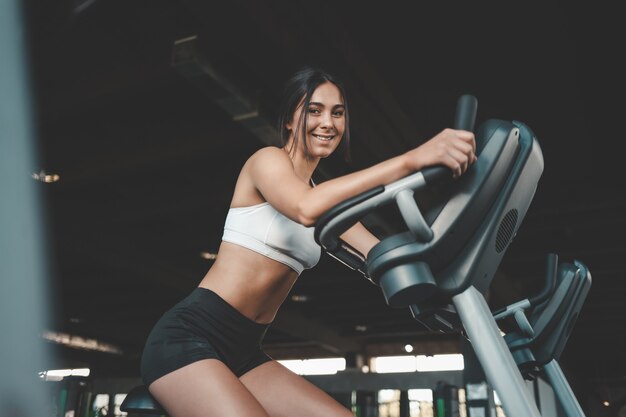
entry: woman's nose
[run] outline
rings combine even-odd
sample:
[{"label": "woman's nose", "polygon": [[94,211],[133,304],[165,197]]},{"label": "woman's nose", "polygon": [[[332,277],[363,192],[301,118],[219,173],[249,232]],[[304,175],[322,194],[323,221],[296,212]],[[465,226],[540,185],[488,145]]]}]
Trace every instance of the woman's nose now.
[{"label": "woman's nose", "polygon": [[329,128],[333,126],[333,119],[331,114],[329,113],[331,112],[324,112],[322,115],[322,120],[321,118],[320,125],[323,127],[325,127]]}]

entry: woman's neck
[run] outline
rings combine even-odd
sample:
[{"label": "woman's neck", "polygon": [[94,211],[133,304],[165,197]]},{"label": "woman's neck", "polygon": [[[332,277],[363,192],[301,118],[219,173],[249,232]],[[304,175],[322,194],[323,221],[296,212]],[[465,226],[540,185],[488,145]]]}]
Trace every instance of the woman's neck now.
[{"label": "woman's neck", "polygon": [[289,153],[289,148],[287,145],[284,149],[289,155],[293,165],[295,174],[305,183],[310,184],[312,175],[319,163],[319,158],[307,158],[301,150],[297,149]]}]

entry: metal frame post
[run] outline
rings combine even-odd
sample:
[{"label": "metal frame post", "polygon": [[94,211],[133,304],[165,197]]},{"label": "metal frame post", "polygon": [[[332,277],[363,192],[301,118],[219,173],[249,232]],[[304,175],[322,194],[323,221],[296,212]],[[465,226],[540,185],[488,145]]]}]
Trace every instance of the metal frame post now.
[{"label": "metal frame post", "polygon": [[483,295],[473,287],[469,287],[466,291],[453,297],[453,301],[476,354],[484,370],[490,384],[494,387],[501,401],[507,417],[537,417],[541,416],[532,395],[528,390],[519,370],[502,336]]}]

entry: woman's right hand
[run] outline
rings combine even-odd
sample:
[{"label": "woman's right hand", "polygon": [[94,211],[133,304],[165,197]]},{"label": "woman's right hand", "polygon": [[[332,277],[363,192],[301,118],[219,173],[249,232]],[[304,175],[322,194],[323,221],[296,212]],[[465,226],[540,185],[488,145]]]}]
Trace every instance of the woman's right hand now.
[{"label": "woman's right hand", "polygon": [[406,154],[411,171],[418,171],[426,167],[441,165],[448,167],[453,173],[453,177],[456,178],[463,174],[476,160],[476,146],[474,133],[464,130],[458,130],[446,128],[429,140],[416,148],[410,150]]}]

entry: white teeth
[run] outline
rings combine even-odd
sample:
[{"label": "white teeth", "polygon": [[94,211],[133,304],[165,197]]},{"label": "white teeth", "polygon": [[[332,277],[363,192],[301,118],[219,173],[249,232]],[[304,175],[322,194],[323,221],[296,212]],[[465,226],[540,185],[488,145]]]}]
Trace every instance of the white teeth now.
[{"label": "white teeth", "polygon": [[312,135],[315,137],[323,141],[329,141],[333,139],[335,137],[333,136],[327,137],[316,135]]}]

